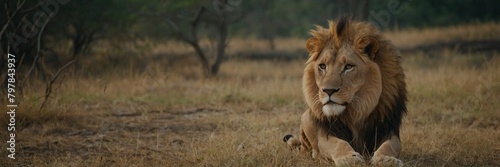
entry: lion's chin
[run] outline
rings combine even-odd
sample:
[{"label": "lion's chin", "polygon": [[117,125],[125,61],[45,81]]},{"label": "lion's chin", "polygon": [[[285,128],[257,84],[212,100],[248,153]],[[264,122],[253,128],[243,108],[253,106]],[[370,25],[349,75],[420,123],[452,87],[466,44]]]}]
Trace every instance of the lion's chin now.
[{"label": "lion's chin", "polygon": [[331,116],[335,116],[343,113],[346,107],[345,105],[341,105],[334,103],[328,103],[324,105],[323,106],[322,110],[324,114],[324,115],[328,117]]}]

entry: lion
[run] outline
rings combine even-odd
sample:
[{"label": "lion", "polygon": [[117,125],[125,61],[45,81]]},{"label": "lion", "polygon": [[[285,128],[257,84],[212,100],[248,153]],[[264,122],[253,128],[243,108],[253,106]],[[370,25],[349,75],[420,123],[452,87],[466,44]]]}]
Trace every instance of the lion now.
[{"label": "lion", "polygon": [[286,135],[283,139],[291,149],[298,149],[302,153],[333,160],[337,166],[346,166],[369,163],[376,166],[402,166],[403,162],[398,159],[401,149],[399,134],[403,116],[407,111],[406,107],[407,95],[404,70],[401,65],[399,53],[393,44],[382,36],[371,23],[355,21],[345,17],[329,22],[329,29],[319,26],[309,32],[312,37],[306,41],[306,48],[309,53],[309,57],[306,63],[303,76],[303,92],[308,108],[301,116],[300,133],[298,138],[292,135]]}]

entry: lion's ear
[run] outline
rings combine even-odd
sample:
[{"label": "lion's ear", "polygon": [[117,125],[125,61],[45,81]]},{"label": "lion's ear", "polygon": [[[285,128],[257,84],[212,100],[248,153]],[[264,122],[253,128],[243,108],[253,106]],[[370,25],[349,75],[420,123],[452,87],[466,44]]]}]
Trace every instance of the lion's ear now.
[{"label": "lion's ear", "polygon": [[315,46],[316,47],[319,45],[318,40],[317,38],[309,38],[306,42],[306,48],[309,53],[311,53],[315,50]]},{"label": "lion's ear", "polygon": [[378,52],[379,46],[379,41],[372,37],[365,37],[358,45],[360,49],[372,59],[375,59],[376,53]]}]

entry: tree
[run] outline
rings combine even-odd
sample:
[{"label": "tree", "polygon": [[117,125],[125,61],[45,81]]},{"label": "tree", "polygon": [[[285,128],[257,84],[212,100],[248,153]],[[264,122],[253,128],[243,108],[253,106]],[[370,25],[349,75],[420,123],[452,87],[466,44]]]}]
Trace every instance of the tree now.
[{"label": "tree", "polygon": [[48,34],[60,41],[70,40],[72,45],[72,50],[71,55],[75,58],[90,48],[91,44],[97,40],[106,38],[107,37],[124,35],[122,34],[128,26],[134,22],[133,14],[137,8],[133,8],[138,2],[131,0],[108,0],[104,1],[100,0],[87,0],[85,1],[71,1],[59,10],[61,11],[54,17],[53,24],[50,25]]},{"label": "tree", "polygon": [[[65,1],[46,0],[35,3],[25,0],[19,0],[15,2],[11,1],[3,1],[3,5],[5,9],[5,13],[3,13],[0,22],[2,26],[0,33],[0,41],[2,41],[0,48],[3,62],[8,62],[8,65],[3,63],[0,66],[1,71],[10,71],[6,74],[1,74],[3,88],[10,87],[13,91],[9,90],[8,94],[13,94],[18,97],[22,97],[22,89],[29,78],[38,77],[33,74],[35,70],[40,74],[44,81],[46,86],[43,103],[40,106],[39,111],[43,109],[52,91],[52,86],[58,78],[62,71],[75,62],[71,61],[60,67],[55,68],[59,68],[55,74],[51,74],[45,67],[44,57],[46,48],[42,39],[47,26],[52,18],[58,13],[60,6],[65,4]],[[25,59],[32,65],[24,65]],[[10,103],[18,104],[20,101],[10,101]],[[3,90],[0,94],[6,93]]]},{"label": "tree", "polygon": [[[225,58],[225,50],[227,46],[227,41],[229,34],[228,26],[235,21],[240,19],[243,15],[229,15],[241,2],[236,1],[216,0],[209,4],[194,1],[189,7],[182,9],[182,11],[193,10],[192,8],[196,8],[196,14],[189,18],[183,17],[177,13],[179,9],[175,12],[170,12],[159,14],[160,13],[154,14],[162,19],[166,23],[172,27],[181,41],[188,43],[195,51],[199,61],[202,65],[205,77],[209,77],[217,74],[222,63]],[[214,60],[210,60],[207,54],[200,45],[200,39],[198,35],[200,31],[199,27],[202,23],[206,25],[215,28],[215,33],[217,34],[216,51]],[[174,4],[171,6],[180,6]],[[181,2],[185,4],[187,2]]]}]

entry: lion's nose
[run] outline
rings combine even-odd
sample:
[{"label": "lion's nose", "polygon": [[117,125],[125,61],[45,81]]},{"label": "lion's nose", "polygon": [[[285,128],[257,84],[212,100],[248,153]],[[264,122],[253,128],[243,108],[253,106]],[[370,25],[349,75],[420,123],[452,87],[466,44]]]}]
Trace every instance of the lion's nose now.
[{"label": "lion's nose", "polygon": [[329,95],[333,95],[332,94],[337,92],[341,89],[339,88],[335,88],[331,89],[323,89],[321,90]]}]

